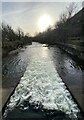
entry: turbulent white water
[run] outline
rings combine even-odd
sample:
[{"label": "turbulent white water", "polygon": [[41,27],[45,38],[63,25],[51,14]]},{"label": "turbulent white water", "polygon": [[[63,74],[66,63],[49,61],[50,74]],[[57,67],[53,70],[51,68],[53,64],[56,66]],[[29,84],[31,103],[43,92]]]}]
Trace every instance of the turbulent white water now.
[{"label": "turbulent white water", "polygon": [[[30,98],[29,101],[30,104],[34,103],[39,105],[41,103],[44,109],[56,110],[60,111],[60,110],[66,113],[71,118],[76,118],[79,111],[78,107],[77,106],[74,102],[69,92],[66,88],[66,87],[56,70],[53,63],[50,58],[48,54],[47,56],[48,48],[44,48],[42,47],[40,52],[39,50],[37,54],[35,50],[36,49],[38,48],[29,48],[32,49],[32,53],[35,53],[32,58],[31,61],[30,65],[28,65],[24,74],[14,93],[11,97],[9,102],[7,106],[8,109],[11,110],[18,104],[21,105],[26,99]],[[24,109],[28,109],[28,107],[24,107]]]}]

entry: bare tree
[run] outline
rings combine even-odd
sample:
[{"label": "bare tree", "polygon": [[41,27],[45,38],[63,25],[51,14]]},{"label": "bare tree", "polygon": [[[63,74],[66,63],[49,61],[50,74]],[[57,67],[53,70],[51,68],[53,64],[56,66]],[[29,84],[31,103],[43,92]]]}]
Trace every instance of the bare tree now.
[{"label": "bare tree", "polygon": [[59,18],[61,23],[65,23],[67,20],[67,12],[63,13],[59,16],[61,17]]},{"label": "bare tree", "polygon": [[69,4],[66,8],[65,12],[62,13],[59,18],[59,21],[56,23],[55,28],[62,27],[65,22],[69,19],[75,14],[76,14],[77,10],[77,4],[74,2],[73,2]]},{"label": "bare tree", "polygon": [[27,31],[26,36],[30,37],[30,35]]},{"label": "bare tree", "polygon": [[21,39],[21,29],[19,28],[17,29],[19,40]]},{"label": "bare tree", "polygon": [[67,19],[70,19],[75,13],[76,15],[77,10],[78,6],[77,8],[77,3],[73,2],[71,3],[66,7],[67,13]]},{"label": "bare tree", "polygon": [[17,31],[19,39],[20,41],[22,36],[23,38],[24,36],[24,34],[21,28],[18,28]]}]

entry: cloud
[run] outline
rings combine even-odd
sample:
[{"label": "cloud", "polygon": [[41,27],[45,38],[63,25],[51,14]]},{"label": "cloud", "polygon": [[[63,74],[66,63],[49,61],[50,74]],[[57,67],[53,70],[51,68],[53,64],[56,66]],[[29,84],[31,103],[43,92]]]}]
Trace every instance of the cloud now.
[{"label": "cloud", "polygon": [[24,12],[28,10],[28,8],[25,8],[25,9],[13,11],[11,11],[7,13],[2,13],[3,17],[6,16],[10,15],[19,14]]},{"label": "cloud", "polygon": [[15,29],[16,28],[21,27],[21,30],[22,28],[24,32],[28,32],[27,31],[31,34],[34,34],[36,32],[41,32],[38,29],[38,20],[40,16],[44,14],[48,14],[53,20],[54,23],[56,23],[61,12],[63,12],[65,8],[68,3],[62,2],[64,3],[56,2],[58,3],[51,2],[53,3],[35,2],[22,2],[24,3],[20,2],[19,3],[17,2],[12,2],[14,3],[6,2],[8,3],[3,3],[3,14],[2,19],[3,17],[3,22],[4,22],[10,25]]},{"label": "cloud", "polygon": [[83,0],[2,0],[2,2],[83,2]]}]

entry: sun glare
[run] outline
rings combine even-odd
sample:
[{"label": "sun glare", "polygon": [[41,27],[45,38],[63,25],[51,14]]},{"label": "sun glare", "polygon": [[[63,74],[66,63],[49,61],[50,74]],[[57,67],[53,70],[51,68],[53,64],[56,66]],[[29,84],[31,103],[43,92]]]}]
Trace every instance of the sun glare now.
[{"label": "sun glare", "polygon": [[41,32],[45,31],[48,27],[53,25],[53,22],[50,16],[48,15],[43,15],[39,18],[38,25]]}]

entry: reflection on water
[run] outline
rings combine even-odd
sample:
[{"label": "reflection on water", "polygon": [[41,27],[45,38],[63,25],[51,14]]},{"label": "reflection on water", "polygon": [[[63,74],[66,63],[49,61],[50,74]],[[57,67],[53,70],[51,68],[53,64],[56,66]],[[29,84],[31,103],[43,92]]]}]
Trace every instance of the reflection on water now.
[{"label": "reflection on water", "polygon": [[78,102],[82,109],[83,111],[84,109],[83,110],[84,103],[83,101],[84,97],[84,63],[81,62],[76,60],[75,62],[73,57],[72,59],[68,54],[67,55],[64,51],[60,51],[60,49],[56,47],[52,47],[50,48],[51,56],[52,61],[53,59],[54,65],[55,67],[62,79],[66,84],[67,85],[69,89],[72,93],[74,97],[75,99],[76,97],[77,102]]},{"label": "reflection on water", "polygon": [[53,60],[55,67],[57,70],[59,74],[62,78],[63,79],[66,81],[68,81],[68,83],[78,85],[82,88],[81,85],[82,87],[83,81],[83,77],[82,76],[84,73],[82,69],[83,68],[84,68],[82,65],[82,62],[79,67],[76,62],[71,59],[73,58],[71,58],[66,54],[63,52],[59,50],[60,49],[56,47],[52,47],[50,48],[51,56],[52,61]]},{"label": "reflection on water", "polygon": [[[4,60],[3,66],[4,68],[4,65],[7,65],[7,69],[8,73],[6,73],[8,78],[14,79],[15,81],[15,77],[21,79],[21,80],[16,89],[14,93],[11,97],[10,101],[8,102],[6,110],[4,115],[8,116],[4,119],[9,120],[13,118],[37,118],[42,119],[40,118],[55,120],[61,119],[60,120],[67,118],[67,119],[71,118],[72,119],[73,117],[76,118],[79,111],[77,104],[75,104],[69,92],[66,88],[65,85],[59,75],[61,73],[63,76],[67,76],[67,73],[71,75],[72,74],[74,74],[79,70],[77,69],[72,69],[74,68],[73,64],[71,64],[73,61],[62,53],[61,52],[58,48],[52,48],[52,46],[49,50],[48,47],[42,47],[42,45],[40,44],[35,43],[31,46],[29,46],[25,49],[21,51],[15,56],[11,56],[11,55],[6,59],[7,61]],[[80,74],[81,72],[81,70],[79,69]],[[11,81],[11,85],[13,82],[14,81]],[[73,70],[73,73],[71,72],[69,72]],[[68,67],[71,66],[72,65],[72,67]],[[78,74],[80,75],[79,77],[82,75]]]}]

